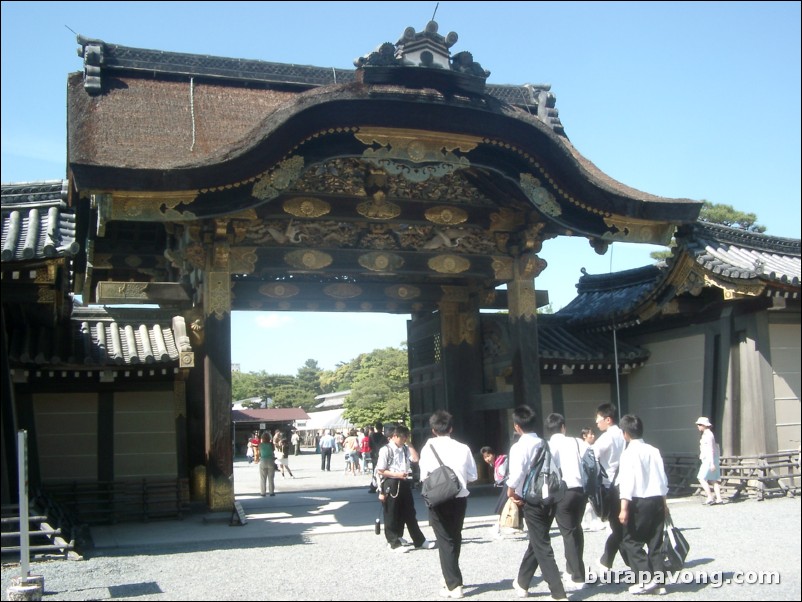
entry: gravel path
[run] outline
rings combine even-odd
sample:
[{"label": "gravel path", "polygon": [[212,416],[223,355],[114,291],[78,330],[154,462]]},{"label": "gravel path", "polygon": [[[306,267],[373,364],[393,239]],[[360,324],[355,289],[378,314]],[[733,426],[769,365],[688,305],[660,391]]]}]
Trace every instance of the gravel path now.
[{"label": "gravel path", "polygon": [[[182,534],[167,542],[155,543],[157,532],[167,533],[176,521],[127,526],[129,535],[138,531],[142,539],[127,538],[122,527],[115,532],[120,542],[93,550],[78,561],[54,560],[31,562],[31,573],[45,576],[45,600],[291,600],[436,599],[441,580],[437,551],[414,550],[401,555],[386,548],[383,536],[375,536],[372,525],[378,506],[360,489],[281,494],[275,498],[252,499],[249,493],[236,496],[248,503],[249,523],[242,527],[219,526],[220,535],[207,540],[193,539],[191,531],[205,529],[192,521],[181,522]],[[676,525],[682,528],[691,546],[688,566],[681,576],[688,579],[701,572],[709,583],[696,581],[668,586],[671,598],[686,600],[800,600],[800,499],[788,497],[759,502],[752,500],[704,508],[697,497],[669,502]],[[466,596],[480,600],[513,600],[511,583],[526,545],[524,537],[509,534],[502,539],[491,537],[492,518],[487,511],[495,499],[486,491],[470,500],[461,561]],[[603,584],[570,594],[572,600],[637,599],[626,592],[626,584]],[[586,532],[585,560],[592,568],[602,551],[606,533]],[[758,579],[756,572],[776,572],[779,584],[718,584],[718,580],[737,580],[743,576]],[[20,575],[17,563],[2,566],[2,599],[6,601],[10,578]],[[546,598],[549,591],[537,572],[529,595]],[[559,566],[563,567],[562,543],[557,530],[552,530],[552,541]],[[434,537],[420,505],[418,515],[425,535]],[[321,508],[336,508],[336,520],[322,527],[329,515]],[[323,475],[349,485],[342,475]],[[304,465],[298,462],[299,477],[304,474]],[[262,509],[254,504],[273,504]]]}]

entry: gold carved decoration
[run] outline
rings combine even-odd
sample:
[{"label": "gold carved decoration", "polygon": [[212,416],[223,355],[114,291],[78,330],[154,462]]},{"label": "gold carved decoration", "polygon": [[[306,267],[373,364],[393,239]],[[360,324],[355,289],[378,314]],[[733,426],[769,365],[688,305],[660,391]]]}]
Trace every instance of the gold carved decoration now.
[{"label": "gold carved decoration", "polygon": [[513,277],[513,262],[512,258],[506,257],[494,257],[492,261],[492,268],[494,272],[496,280],[503,281],[511,280]]},{"label": "gold carved decoration", "polygon": [[96,296],[98,299],[113,300],[148,300],[147,288],[149,283],[141,282],[128,282],[122,283],[98,282],[96,289]]},{"label": "gold carved decoration", "polygon": [[48,304],[55,303],[56,297],[55,290],[49,287],[45,286],[39,286],[37,289],[37,303]]},{"label": "gold carved decoration", "polygon": [[253,186],[252,195],[256,198],[262,200],[270,200],[276,198],[283,191],[293,184],[300,176],[304,166],[304,161],[303,157],[296,155],[281,162],[273,169],[261,176]]},{"label": "gold carved decoration", "polygon": [[230,313],[231,309],[231,281],[229,272],[225,271],[212,271],[207,273],[206,283],[207,289],[205,308],[207,316],[214,314],[218,320],[222,320],[225,315]]},{"label": "gold carved decoration", "polygon": [[35,272],[34,282],[38,284],[51,284],[55,282],[56,274],[56,264],[49,262],[46,266],[37,268]]},{"label": "gold carved decoration", "polygon": [[235,247],[230,250],[229,267],[231,273],[244,274],[250,274],[254,273],[257,260],[256,247]]},{"label": "gold carved decoration", "polygon": [[740,284],[734,285],[715,278],[706,273],[704,276],[704,282],[705,286],[717,287],[723,291],[723,296],[725,300],[730,300],[745,297],[749,297],[762,296],[765,288],[765,284]]},{"label": "gold carved decoration", "polygon": [[440,225],[455,225],[467,221],[468,217],[467,212],[460,208],[444,206],[431,207],[425,211],[425,216],[427,220]]},{"label": "gold carved decoration", "polygon": [[667,224],[644,220],[615,215],[605,218],[605,223],[613,231],[603,233],[602,238],[608,241],[620,241],[669,245],[675,230],[675,224]]},{"label": "gold carved decoration", "polygon": [[515,231],[525,224],[525,215],[523,212],[514,210],[506,207],[503,207],[497,212],[490,214],[490,225],[489,229],[491,232],[498,231]]},{"label": "gold carved decoration", "polygon": [[259,293],[270,298],[281,299],[285,299],[290,298],[298,294],[300,291],[299,287],[290,283],[277,282],[273,283],[265,284],[259,287]]},{"label": "gold carved decoration", "polygon": [[417,287],[409,285],[395,285],[385,288],[384,292],[388,296],[402,301],[407,300],[414,299],[420,296],[422,290]]},{"label": "gold carved decoration", "polygon": [[[117,221],[172,221],[193,220],[197,217],[193,212],[174,210],[179,204],[188,205],[194,202],[198,195],[197,191],[115,191],[111,192],[110,210],[107,219]],[[104,195],[105,199],[109,199],[109,195]]]},{"label": "gold carved decoration", "polygon": [[440,286],[443,294],[441,301],[445,302],[462,303],[468,302],[469,298],[468,288],[462,286]]},{"label": "gold carved decoration", "polygon": [[547,262],[538,256],[535,252],[530,251],[523,254],[515,260],[517,263],[517,272],[520,277],[525,278],[535,278],[539,276],[547,266]]},{"label": "gold carved decoration", "polygon": [[401,211],[400,206],[385,200],[385,192],[378,191],[373,194],[373,200],[363,202],[357,205],[357,212],[364,217],[369,219],[384,220],[390,220],[400,215]]},{"label": "gold carved decoration", "polygon": [[468,152],[476,148],[481,141],[481,137],[457,134],[434,132],[426,130],[400,129],[375,127],[377,128],[361,128],[355,134],[356,138],[368,146],[377,144],[383,148],[377,149],[369,148],[364,151],[363,157],[370,158],[382,158],[408,160],[418,163],[423,162],[440,162],[444,161],[469,165],[468,159],[457,157],[452,151]]},{"label": "gold carved decoration", "polygon": [[306,250],[300,250],[287,253],[284,257],[285,262],[291,266],[299,269],[310,270],[315,270],[322,269],[328,266],[332,263],[333,259],[329,254],[315,250],[308,249]]},{"label": "gold carved decoration", "polygon": [[473,313],[469,313],[465,311],[460,311],[460,304],[449,302],[442,302],[438,305],[441,315],[442,348],[458,345],[465,343],[472,346],[476,344],[479,339],[479,321]]},{"label": "gold carved decoration", "polygon": [[456,274],[461,273],[467,270],[471,267],[470,261],[457,255],[448,254],[446,255],[440,255],[430,258],[427,263],[430,269],[439,273],[452,274]]},{"label": "gold carved decoration", "polygon": [[364,254],[359,257],[358,261],[361,266],[369,270],[376,272],[383,272],[387,273],[399,270],[404,264],[404,259],[395,254],[376,251]]},{"label": "gold carved decoration", "polygon": [[305,218],[317,218],[327,214],[331,211],[331,206],[328,202],[312,197],[297,197],[283,202],[283,207],[284,211],[296,217]]},{"label": "gold carved decoration", "polygon": [[356,297],[362,294],[362,290],[359,286],[349,283],[337,283],[324,287],[323,292],[328,296],[337,299],[348,299]]},{"label": "gold carved decoration", "polygon": [[520,186],[525,195],[545,214],[555,217],[561,215],[562,209],[551,192],[542,187],[540,180],[527,173],[520,173]]}]

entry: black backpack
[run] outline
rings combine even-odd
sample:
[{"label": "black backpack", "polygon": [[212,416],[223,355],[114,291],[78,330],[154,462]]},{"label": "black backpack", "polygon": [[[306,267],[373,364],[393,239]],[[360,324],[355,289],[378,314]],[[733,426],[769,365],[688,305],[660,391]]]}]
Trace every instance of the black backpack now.
[{"label": "black backpack", "polygon": [[548,505],[556,504],[564,497],[566,486],[559,469],[554,461],[547,442],[542,441],[523,484],[523,497],[526,502],[531,504]]},{"label": "black backpack", "polygon": [[599,512],[602,508],[603,486],[603,481],[607,474],[596,459],[593,449],[589,445],[584,453],[580,454],[579,440],[575,438],[579,459],[583,490],[589,501],[596,512],[600,516]]}]

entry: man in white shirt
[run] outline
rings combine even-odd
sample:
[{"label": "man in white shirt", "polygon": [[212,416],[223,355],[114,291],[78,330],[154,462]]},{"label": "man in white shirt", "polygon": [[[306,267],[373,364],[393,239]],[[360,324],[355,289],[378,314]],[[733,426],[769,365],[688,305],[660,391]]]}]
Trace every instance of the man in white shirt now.
[{"label": "man in white shirt", "polygon": [[[429,509],[429,522],[435,533],[441,568],[446,587],[439,593],[444,598],[463,598],[463,581],[459,563],[462,539],[462,530],[467,507],[467,498],[469,494],[466,484],[478,479],[476,463],[469,447],[452,439],[453,419],[450,413],[439,409],[431,415],[429,423],[434,437],[429,439],[421,451],[419,464],[422,482],[442,464],[451,468],[457,476],[461,489],[455,498]],[[435,455],[435,450],[440,460]]]},{"label": "man in white shirt", "polygon": [[625,442],[622,431],[616,424],[617,407],[610,403],[598,406],[596,416],[596,425],[602,433],[593,445],[594,454],[607,475],[603,484],[605,488],[604,497],[606,506],[609,510],[609,521],[611,532],[605,544],[604,552],[599,561],[599,569],[608,570],[612,568],[616,553],[620,552],[623,561],[629,566],[625,551],[620,547],[623,536],[623,528],[618,519],[620,505],[616,477],[620,458],[625,446]]},{"label": "man in white shirt", "polygon": [[566,563],[566,570],[563,576],[564,585],[567,591],[574,591],[585,588],[585,568],[583,559],[584,545],[584,534],[581,523],[587,501],[582,484],[580,442],[574,437],[566,437],[565,419],[561,414],[553,413],[547,417],[545,425],[546,433],[550,435],[549,446],[552,456],[561,470],[562,479],[566,485],[565,496],[557,502],[555,518],[564,542],[564,548]]},{"label": "man in white shirt", "polygon": [[[621,426],[627,446],[620,459],[618,480],[621,505],[619,519],[624,528],[622,547],[631,563],[631,569],[641,576],[649,573],[652,577],[630,587],[629,593],[644,594],[660,588],[656,593],[663,594],[665,590],[660,587],[664,580],[654,576],[664,573],[662,558],[660,551],[663,538],[663,525],[667,511],[666,500],[668,485],[662,457],[658,449],[643,442],[643,424],[639,416],[627,415],[621,419]],[[648,549],[648,555],[644,550],[644,544]]]},{"label": "man in white shirt", "polygon": [[523,486],[537,452],[546,443],[535,434],[537,416],[529,406],[519,406],[513,412],[513,424],[515,432],[521,436],[511,448],[508,456],[509,460],[508,494],[523,511],[528,531],[529,542],[521,562],[517,576],[513,581],[513,588],[517,597],[527,597],[531,580],[539,565],[554,600],[566,600],[566,594],[555,559],[550,540],[549,531],[555,515],[555,505],[547,505],[526,503],[523,498]]},{"label": "man in white shirt", "polygon": [[410,462],[418,462],[419,456],[415,448],[407,444],[410,432],[406,426],[401,425],[396,427],[388,443],[379,450],[376,471],[381,480],[379,498],[383,505],[385,526],[385,535],[389,549],[401,552],[407,551],[408,542],[402,537],[406,526],[415,548],[430,549],[435,548],[435,543],[426,539],[418,525],[412,490],[412,471]]}]

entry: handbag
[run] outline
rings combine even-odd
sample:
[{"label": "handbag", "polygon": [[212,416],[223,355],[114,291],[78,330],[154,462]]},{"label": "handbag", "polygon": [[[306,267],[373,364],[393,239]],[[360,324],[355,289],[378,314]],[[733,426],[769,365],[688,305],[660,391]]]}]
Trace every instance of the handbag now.
[{"label": "handbag", "polygon": [[500,515],[499,524],[500,528],[509,528],[519,530],[523,530],[523,517],[518,506],[512,498],[508,498]]},{"label": "handbag", "polygon": [[689,551],[689,545],[686,539],[678,528],[674,526],[671,516],[667,515],[664,522],[664,533],[663,542],[660,550],[665,570],[670,571],[678,571],[682,569]]},{"label": "handbag", "polygon": [[440,466],[430,473],[423,482],[421,490],[421,494],[428,507],[432,508],[455,498],[462,489],[457,476],[451,468],[443,464],[436,451],[433,446],[430,446]]}]

